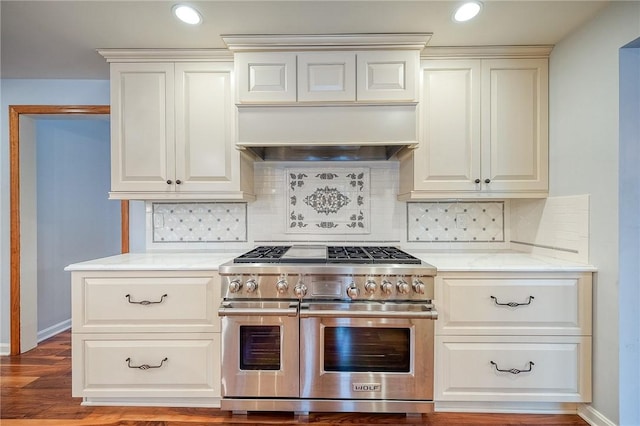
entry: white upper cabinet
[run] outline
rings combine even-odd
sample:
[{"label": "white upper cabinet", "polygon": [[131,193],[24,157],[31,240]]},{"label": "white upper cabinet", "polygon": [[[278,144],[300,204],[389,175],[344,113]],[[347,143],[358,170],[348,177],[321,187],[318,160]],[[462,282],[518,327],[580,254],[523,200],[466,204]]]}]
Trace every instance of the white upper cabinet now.
[{"label": "white upper cabinet", "polygon": [[492,59],[482,61],[482,161],[483,167],[481,179],[484,189],[490,191],[548,191],[548,61],[544,59]]},{"label": "white upper cabinet", "polygon": [[419,109],[420,119],[420,146],[415,150],[413,159],[415,171],[409,178],[414,180],[414,190],[433,191],[478,191],[478,185],[474,180],[481,177],[480,100],[480,61],[473,60],[425,61],[422,67],[422,91]]},{"label": "white upper cabinet", "polygon": [[297,83],[298,93],[298,100],[302,102],[311,101],[356,101],[356,71],[355,55],[350,52],[311,52],[298,54],[298,79]]},{"label": "white upper cabinet", "polygon": [[384,34],[309,34],[287,35],[222,35],[223,40],[234,54],[238,84],[238,104],[253,104],[288,103],[294,104],[315,103],[376,103],[387,103],[392,104],[417,102],[420,53],[430,39],[431,33],[388,33]]},{"label": "white upper cabinet", "polygon": [[111,191],[166,191],[168,187],[167,181],[175,181],[174,158],[174,120],[173,116],[174,68],[172,63],[147,63],[143,64],[113,63],[111,67],[111,160],[112,164]]},{"label": "white upper cabinet", "polygon": [[235,61],[238,78],[238,94],[240,102],[296,102],[296,53],[280,52],[269,52],[267,53],[238,53],[235,57]]},{"label": "white upper cabinet", "polygon": [[240,103],[348,102],[393,101],[416,101],[416,80],[419,63],[419,52],[415,50],[381,51],[264,52],[244,52],[236,53],[236,68],[239,79],[238,94]]},{"label": "white upper cabinet", "polygon": [[233,77],[233,64],[229,62],[146,61],[141,63],[129,61],[111,63],[111,89],[112,173],[110,199],[190,199],[251,200],[253,180],[251,160],[235,148],[235,123]]},{"label": "white upper cabinet", "polygon": [[357,98],[361,101],[384,101],[388,100],[403,101],[414,101],[417,97],[417,85],[416,80],[419,61],[419,51],[402,50],[404,51],[379,51],[357,52]]},{"label": "white upper cabinet", "polygon": [[548,59],[479,59],[423,60],[421,67],[421,84],[419,108],[420,145],[401,159],[400,200],[461,197],[490,197],[497,198],[526,197],[546,197],[548,190]]}]

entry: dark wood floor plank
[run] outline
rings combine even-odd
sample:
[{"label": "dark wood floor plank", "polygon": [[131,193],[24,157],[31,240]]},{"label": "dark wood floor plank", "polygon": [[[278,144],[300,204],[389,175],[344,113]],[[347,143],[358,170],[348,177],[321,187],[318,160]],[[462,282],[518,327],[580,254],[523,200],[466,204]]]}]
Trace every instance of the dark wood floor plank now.
[{"label": "dark wood floor plank", "polygon": [[506,414],[435,413],[421,416],[408,416],[392,414],[336,413],[311,413],[307,416],[295,416],[291,413],[250,413],[244,416],[234,415],[228,412],[209,408],[135,407],[81,406],[82,398],[71,398],[71,335],[69,330],[49,339],[33,350],[21,355],[0,357],[0,425],[5,426],[200,426],[213,425],[302,425],[325,426],[339,425],[454,426],[539,426],[543,425],[566,426],[589,425],[577,415],[528,415]]}]

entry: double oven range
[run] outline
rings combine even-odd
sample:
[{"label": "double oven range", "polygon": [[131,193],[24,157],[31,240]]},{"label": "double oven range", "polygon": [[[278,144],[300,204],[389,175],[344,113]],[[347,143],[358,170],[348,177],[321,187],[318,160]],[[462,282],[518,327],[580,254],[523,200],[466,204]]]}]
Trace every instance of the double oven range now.
[{"label": "double oven range", "polygon": [[433,410],[433,384],[434,324],[437,314],[432,302],[435,268],[395,247],[294,246],[260,246],[220,267],[223,300],[218,312],[222,322],[222,409],[236,412],[259,411],[290,411],[301,413],[316,411],[425,413]]}]

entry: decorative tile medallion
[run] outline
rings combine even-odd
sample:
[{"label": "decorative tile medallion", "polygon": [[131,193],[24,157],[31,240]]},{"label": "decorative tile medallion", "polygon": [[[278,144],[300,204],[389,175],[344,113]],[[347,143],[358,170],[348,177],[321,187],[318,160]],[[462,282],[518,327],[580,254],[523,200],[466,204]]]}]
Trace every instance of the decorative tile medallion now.
[{"label": "decorative tile medallion", "polygon": [[369,168],[364,168],[313,171],[309,169],[303,170],[286,169],[287,185],[287,218],[286,233],[325,234],[370,234],[370,213]]},{"label": "decorative tile medallion", "polygon": [[407,203],[407,242],[505,242],[504,223],[504,202],[464,202],[447,201],[441,202]]},{"label": "decorative tile medallion", "polygon": [[182,203],[152,203],[153,243],[188,242],[238,242],[247,241],[247,210],[246,203],[222,203],[204,202]]}]

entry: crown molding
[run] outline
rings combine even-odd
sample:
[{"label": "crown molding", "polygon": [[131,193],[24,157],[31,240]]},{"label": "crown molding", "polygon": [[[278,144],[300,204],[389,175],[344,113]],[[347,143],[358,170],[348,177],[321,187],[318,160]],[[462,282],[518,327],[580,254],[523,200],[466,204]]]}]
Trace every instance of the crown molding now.
[{"label": "crown molding", "polygon": [[422,50],[431,39],[432,33],[381,33],[377,34],[276,34],[269,35],[253,34],[230,34],[221,36],[228,48],[233,52],[244,51],[322,50],[338,50],[347,49],[351,50],[372,49],[413,49]]},{"label": "crown molding", "polygon": [[425,48],[421,53],[421,59],[441,59],[464,58],[548,58],[554,46],[552,45],[507,45],[503,46],[430,46]]},{"label": "crown molding", "polygon": [[233,54],[226,49],[96,49],[97,53],[104,57],[109,62],[156,62],[160,61],[187,62],[233,61]]}]

